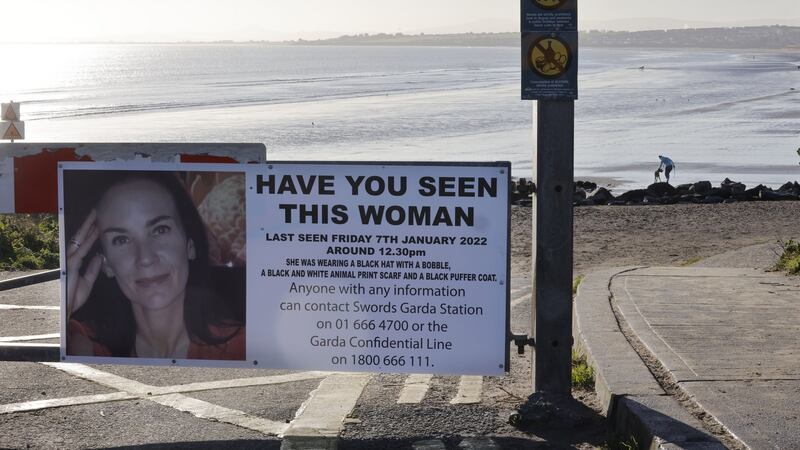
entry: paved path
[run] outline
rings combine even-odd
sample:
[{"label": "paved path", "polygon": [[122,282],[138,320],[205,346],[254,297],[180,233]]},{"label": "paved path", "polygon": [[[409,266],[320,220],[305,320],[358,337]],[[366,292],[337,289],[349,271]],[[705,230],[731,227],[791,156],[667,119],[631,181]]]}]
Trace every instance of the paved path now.
[{"label": "paved path", "polygon": [[[692,440],[710,445],[716,441],[708,434],[708,414],[742,442],[753,449],[779,449],[800,448],[800,278],[750,269],[686,267],[682,268],[647,268],[611,271],[589,275],[576,301],[578,328],[600,373],[600,384],[608,387],[609,395],[624,396],[642,406],[664,395],[659,389],[671,383],[688,396],[688,403],[695,406],[694,414],[689,414],[672,404],[661,408],[650,404],[640,416],[646,422],[648,413],[664,413],[671,418],[673,426],[684,426],[683,431],[692,435],[691,429],[699,430],[692,439],[684,439],[678,446],[683,447]],[[632,331],[634,344],[645,358],[653,355],[667,375],[661,383],[645,382],[646,375],[637,364],[638,355],[620,345],[620,325]],[[667,430],[660,433],[666,442],[677,438]],[[658,373],[658,368],[651,361],[649,370]],[[699,422],[706,421],[705,431]]]}]

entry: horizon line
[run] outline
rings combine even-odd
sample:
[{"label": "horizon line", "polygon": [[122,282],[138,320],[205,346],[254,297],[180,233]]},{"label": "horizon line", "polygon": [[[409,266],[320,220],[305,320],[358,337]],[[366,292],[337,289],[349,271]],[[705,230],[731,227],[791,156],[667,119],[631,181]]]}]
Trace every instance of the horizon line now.
[{"label": "horizon line", "polygon": [[[258,40],[254,39],[246,40],[223,39],[211,40],[175,40],[171,41],[105,40],[89,41],[85,40],[67,41],[0,41],[0,45],[14,44],[39,45],[88,45],[107,44],[111,45],[134,44],[252,44],[269,44],[273,45],[292,44],[303,42],[321,42],[346,38],[397,37],[417,37],[471,35],[489,35],[520,34],[521,31],[483,32],[464,31],[466,32],[442,33],[426,33],[422,32],[414,34],[380,32],[376,33],[367,33],[345,34],[334,37],[311,39],[300,38],[289,40],[270,40],[264,39]],[[585,33],[600,32],[607,33],[640,33],[656,31],[676,31],[699,30],[726,29],[767,28],[773,27],[800,28],[800,26],[790,25],[773,24],[772,25],[734,26],[704,27],[670,28],[664,29],[632,30],[584,29],[578,32]]]}]

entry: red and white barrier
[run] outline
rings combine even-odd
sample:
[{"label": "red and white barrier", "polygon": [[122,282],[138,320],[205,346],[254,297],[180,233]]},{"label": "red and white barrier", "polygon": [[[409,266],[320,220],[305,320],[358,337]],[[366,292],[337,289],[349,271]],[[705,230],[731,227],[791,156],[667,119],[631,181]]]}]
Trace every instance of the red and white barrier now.
[{"label": "red and white barrier", "polygon": [[11,144],[0,144],[0,213],[57,213],[58,190],[57,169],[59,161],[135,161],[210,163],[237,163],[264,162],[266,158],[266,147],[262,144],[169,144],[147,143],[101,143],[97,144],[51,143],[15,143]]}]

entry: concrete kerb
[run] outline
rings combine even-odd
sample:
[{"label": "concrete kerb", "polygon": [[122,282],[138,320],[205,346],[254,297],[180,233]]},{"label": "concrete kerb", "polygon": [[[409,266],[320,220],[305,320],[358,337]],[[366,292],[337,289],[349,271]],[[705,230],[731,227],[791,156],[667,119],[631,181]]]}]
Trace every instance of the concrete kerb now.
[{"label": "concrete kerb", "polygon": [[27,362],[56,362],[60,360],[60,344],[24,343],[0,343],[0,361]]},{"label": "concrete kerb", "polygon": [[61,275],[59,269],[54,269],[35,273],[36,274],[27,275],[0,281],[0,291],[14,289],[34,284],[57,280],[59,279]]},{"label": "concrete kerb", "polygon": [[702,425],[693,417],[674,399],[666,394],[645,364],[626,339],[611,307],[610,296],[610,284],[613,277],[642,268],[640,267],[624,267],[591,273],[585,277],[579,287],[575,301],[573,325],[577,350],[584,355],[595,373],[595,388],[614,432],[622,439],[635,438],[640,448],[653,449],[681,448],[724,449],[724,445],[712,441],[702,430]]},{"label": "concrete kerb", "polygon": [[[56,362],[60,360],[60,348],[59,344],[26,343],[0,343],[0,361],[52,362]],[[60,279],[60,269],[54,269],[23,276],[0,281],[0,291],[15,289],[35,284],[56,280]]]}]

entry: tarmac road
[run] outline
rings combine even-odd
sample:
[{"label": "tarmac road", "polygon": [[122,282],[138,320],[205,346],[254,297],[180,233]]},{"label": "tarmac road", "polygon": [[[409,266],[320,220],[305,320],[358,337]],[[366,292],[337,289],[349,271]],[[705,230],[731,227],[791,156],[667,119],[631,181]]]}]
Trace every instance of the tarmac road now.
[{"label": "tarmac road", "polygon": [[[511,375],[498,378],[416,375],[304,372],[258,369],[223,369],[66,364],[58,363],[0,362],[0,448],[283,448],[328,448],[377,449],[448,448],[501,449],[566,447],[589,448],[602,445],[605,439],[604,418],[583,405],[581,418],[546,428],[520,430],[507,424],[508,415],[530,394],[530,354],[518,357],[513,347]],[[0,292],[0,341],[58,343],[60,286],[56,281]],[[530,279],[519,278],[512,281],[512,330],[527,334],[529,325]]]}]

